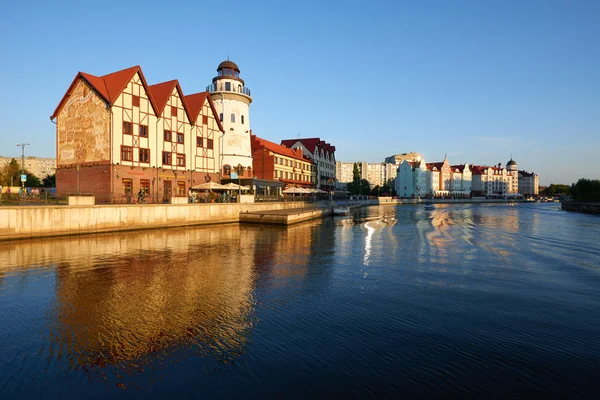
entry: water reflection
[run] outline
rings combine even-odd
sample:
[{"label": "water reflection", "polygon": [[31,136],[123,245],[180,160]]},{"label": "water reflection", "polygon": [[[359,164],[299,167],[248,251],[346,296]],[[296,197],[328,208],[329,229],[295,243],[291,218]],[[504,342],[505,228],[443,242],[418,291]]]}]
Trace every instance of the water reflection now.
[{"label": "water reflection", "polygon": [[206,229],[174,230],[101,237],[91,236],[46,244],[40,243],[40,247],[51,246],[54,254],[53,259],[59,264],[55,269],[55,302],[47,315],[48,339],[51,344],[49,358],[64,359],[71,368],[95,371],[108,365],[119,366],[120,374],[138,372],[150,365],[154,368],[167,362],[173,362],[174,354],[182,346],[187,349],[186,353],[201,356],[208,355],[223,362],[228,362],[243,352],[253,323],[254,245],[256,231],[231,226],[213,230]]},{"label": "water reflection", "polygon": [[0,269],[0,290],[31,280],[30,274],[53,282],[51,300],[44,317],[45,323],[41,353],[45,353],[49,363],[58,363],[62,369],[84,371],[91,375],[106,378],[107,366],[119,382],[123,376],[139,373],[149,368],[160,369],[175,360],[197,356],[223,363],[230,363],[244,352],[256,320],[254,291],[259,280],[264,288],[274,290],[304,282],[311,273],[311,267],[316,268],[329,261],[314,259],[321,257],[314,247],[321,244],[335,245],[332,235],[322,235],[321,221],[287,227],[273,227],[229,225],[214,227],[97,235],[6,243],[0,244],[0,258],[5,262]]}]

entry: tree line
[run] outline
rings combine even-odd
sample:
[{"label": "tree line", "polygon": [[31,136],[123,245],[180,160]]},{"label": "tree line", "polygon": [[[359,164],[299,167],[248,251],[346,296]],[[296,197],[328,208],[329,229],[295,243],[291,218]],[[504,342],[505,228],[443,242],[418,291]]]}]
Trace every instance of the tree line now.
[{"label": "tree line", "polygon": [[577,180],[579,181],[570,187],[570,193],[574,200],[579,201],[600,202],[600,180],[582,179]]},{"label": "tree line", "polygon": [[[21,186],[21,167],[16,159],[12,159],[9,163],[0,168],[0,186],[6,187],[11,186]],[[55,174],[48,175],[42,179],[36,176],[26,169],[25,168],[24,173],[27,177],[27,180],[25,184],[26,187],[55,187],[56,179]]]}]

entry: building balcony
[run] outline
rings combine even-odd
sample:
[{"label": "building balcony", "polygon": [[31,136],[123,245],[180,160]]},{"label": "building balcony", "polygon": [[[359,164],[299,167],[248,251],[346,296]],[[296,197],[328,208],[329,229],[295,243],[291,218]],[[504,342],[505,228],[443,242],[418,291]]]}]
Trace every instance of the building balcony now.
[{"label": "building balcony", "polygon": [[246,87],[241,85],[237,85],[230,82],[224,82],[215,84],[208,85],[206,89],[209,93],[218,92],[226,92],[237,93],[245,95],[251,98],[251,93],[250,89]]}]

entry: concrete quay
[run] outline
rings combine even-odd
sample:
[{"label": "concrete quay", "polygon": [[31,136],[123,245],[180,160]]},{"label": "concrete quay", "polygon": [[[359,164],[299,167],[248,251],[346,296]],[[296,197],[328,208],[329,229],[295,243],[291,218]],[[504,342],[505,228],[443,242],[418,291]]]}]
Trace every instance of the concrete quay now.
[{"label": "concrete quay", "polygon": [[324,216],[332,214],[332,207],[324,207],[326,208],[312,209],[297,208],[291,209],[260,211],[256,211],[240,213],[239,223],[256,223],[263,224],[286,225],[290,225],[313,219],[320,218]]},{"label": "concrete quay", "polygon": [[251,212],[297,209],[301,206],[304,211],[320,209],[316,203],[278,202],[268,203],[259,203],[190,204],[151,204],[72,206],[0,206],[0,241],[71,235],[147,229],[159,229],[197,225],[236,223],[240,222],[240,214]]}]

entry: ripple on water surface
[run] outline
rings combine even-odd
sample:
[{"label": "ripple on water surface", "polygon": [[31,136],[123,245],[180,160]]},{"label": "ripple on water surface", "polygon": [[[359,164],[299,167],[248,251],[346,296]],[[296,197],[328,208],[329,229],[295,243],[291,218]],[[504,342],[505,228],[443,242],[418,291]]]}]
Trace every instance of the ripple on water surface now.
[{"label": "ripple on water surface", "polygon": [[600,226],[598,217],[560,212],[555,206],[519,204],[515,208],[498,205],[440,205],[432,212],[413,205],[372,207],[354,211],[350,217],[332,218],[289,227],[241,226],[235,225],[98,235],[0,244],[0,342],[0,391],[9,397],[83,396],[88,397],[164,397],[168,395],[202,395],[208,397],[402,397],[428,397],[588,396],[595,392],[600,354],[598,267]]}]

